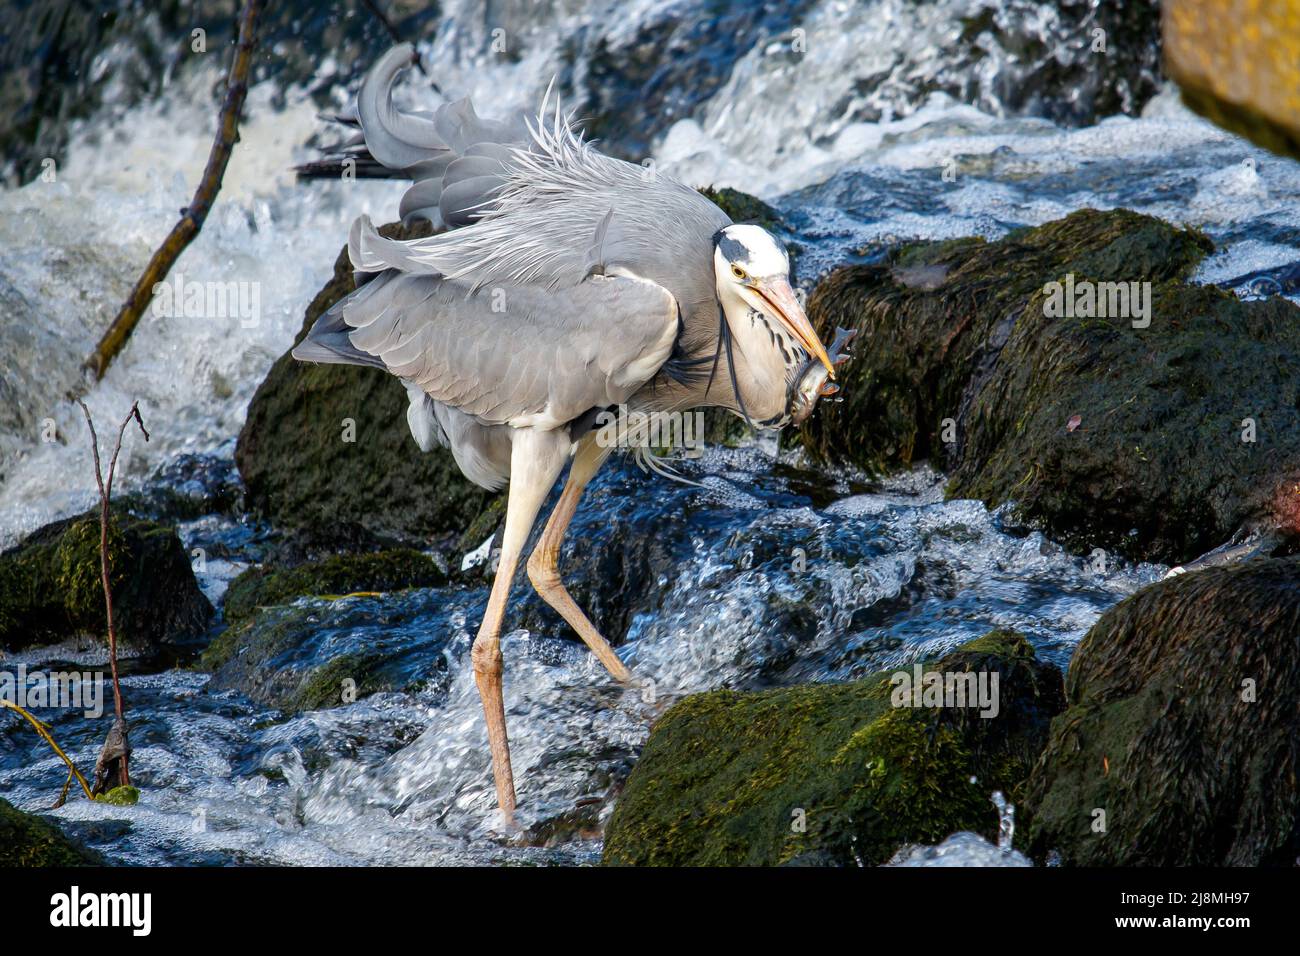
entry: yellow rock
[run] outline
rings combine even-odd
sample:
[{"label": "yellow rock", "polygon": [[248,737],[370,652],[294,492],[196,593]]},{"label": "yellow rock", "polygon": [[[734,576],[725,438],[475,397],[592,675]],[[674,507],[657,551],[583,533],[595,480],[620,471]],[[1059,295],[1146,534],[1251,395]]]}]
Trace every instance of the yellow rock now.
[{"label": "yellow rock", "polygon": [[1300,158],[1300,0],[1164,0],[1162,18],[1166,72],[1179,84],[1186,104],[1217,124],[1280,154]]}]

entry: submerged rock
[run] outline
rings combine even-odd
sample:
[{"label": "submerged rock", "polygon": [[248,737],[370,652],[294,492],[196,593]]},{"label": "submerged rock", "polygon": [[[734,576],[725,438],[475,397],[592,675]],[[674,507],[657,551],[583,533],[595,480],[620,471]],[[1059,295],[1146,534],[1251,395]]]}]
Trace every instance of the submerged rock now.
[{"label": "submerged rock", "polygon": [[105,862],[99,855],[74,843],[58,827],[39,816],[22,812],[0,797],[0,867],[23,867],[103,866]]},{"label": "submerged rock", "polygon": [[[107,631],[101,572],[99,516],[97,511],[45,525],[14,548],[0,555],[0,649],[9,650],[58,642],[85,633],[103,637]],[[109,536],[110,574],[115,620],[119,639],[125,647],[146,651],[203,633],[214,611],[198,586],[188,557],[174,528],[134,517],[115,508]]]},{"label": "submerged rock", "polygon": [[1053,721],[1050,740],[1025,789],[1021,810],[1035,858],[1056,850],[1066,865],[1219,866],[1293,865],[1300,854],[1300,714],[1296,703],[1300,698],[1300,557],[1263,560],[1180,575],[1147,588],[1105,613],[1078,647],[1067,680],[1068,709]]},{"label": "submerged rock", "polygon": [[183,453],[161,465],[150,478],[141,491],[124,497],[120,501],[133,512],[157,521],[181,522],[212,514],[235,515],[243,510],[243,487],[233,461],[220,455]]},{"label": "submerged rock", "polygon": [[[303,364],[287,352],[278,359],[252,399],[236,450],[236,460],[246,488],[246,506],[279,527],[299,529],[325,545],[367,548],[379,544],[417,544],[433,536],[460,534],[494,497],[462,476],[449,452],[441,447],[422,454],[411,435],[406,417],[408,397],[400,382],[383,370],[355,366]],[[334,275],[309,306],[296,344],[324,311],[355,288],[345,248],[336,262]],[[386,237],[409,238],[430,234],[426,223],[408,230],[388,225],[380,230]]]},{"label": "submerged rock", "polygon": [[294,603],[264,608],[239,620],[215,639],[201,655],[200,666],[213,672],[208,691],[236,691],[255,701],[289,713],[340,706],[381,691],[444,688],[449,668],[443,650],[451,635],[439,613],[445,601],[445,591],[414,589],[377,600],[367,596],[302,598]]},{"label": "submerged rock", "polygon": [[[806,447],[819,459],[846,460],[877,472],[927,458],[950,470],[949,496],[979,498],[992,507],[1014,499],[1021,517],[1077,551],[1101,550],[1171,564],[1203,554],[1250,524],[1300,529],[1293,500],[1300,452],[1300,308],[1281,298],[1246,302],[1216,288],[1191,285],[1185,280],[1211,246],[1203,235],[1130,212],[1085,210],[1037,228],[1018,231],[997,242],[967,239],[905,247],[886,265],[841,268],[818,285],[808,310],[823,333],[838,325],[861,330],[854,361],[842,372],[845,401],[818,411],[802,432]],[[1103,282],[1139,283],[1127,313],[1117,317]],[[1055,314],[1073,288],[1079,308]],[[1079,297],[1094,293],[1092,313]]]},{"label": "submerged rock", "polygon": [[446,583],[446,574],[430,556],[410,549],[396,549],[369,554],[332,556],[286,569],[265,567],[249,568],[231,582],[225,594],[223,610],[227,624],[238,623],[250,617],[260,606],[286,603],[298,597],[316,595],[345,595],[357,592],[386,592],[415,587],[438,587]]},{"label": "submerged rock", "polygon": [[690,696],[672,707],[656,725],[613,813],[606,835],[604,861],[609,864],[662,865],[882,864],[908,843],[935,843],[962,829],[996,837],[998,819],[988,798],[993,789],[1006,791],[1026,778],[1046,739],[1050,719],[1063,708],[1062,679],[1056,667],[1038,662],[1026,638],[1014,632],[992,632],[925,666],[925,673],[985,675],[987,689],[997,674],[997,715],[983,718],[975,707],[902,705],[895,672],[912,677],[915,671],[882,672],[855,683],[808,685],[751,693],[721,690]]}]

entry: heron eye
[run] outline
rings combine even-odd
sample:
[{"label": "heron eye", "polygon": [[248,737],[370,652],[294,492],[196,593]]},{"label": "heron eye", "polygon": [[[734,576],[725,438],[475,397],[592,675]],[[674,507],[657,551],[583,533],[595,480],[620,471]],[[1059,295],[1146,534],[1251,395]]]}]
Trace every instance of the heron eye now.
[{"label": "heron eye", "polygon": [[747,278],[747,274],[743,268],[738,265],[734,264],[731,267],[732,274],[735,278],[742,281]]}]

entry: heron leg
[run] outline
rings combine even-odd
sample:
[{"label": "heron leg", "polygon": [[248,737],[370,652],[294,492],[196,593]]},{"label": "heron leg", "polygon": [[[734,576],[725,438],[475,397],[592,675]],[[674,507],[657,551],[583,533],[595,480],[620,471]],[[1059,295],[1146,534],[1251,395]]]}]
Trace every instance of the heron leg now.
[{"label": "heron leg", "polygon": [[501,627],[511,587],[521,554],[540,508],[564,466],[570,446],[567,434],[518,429],[512,437],[511,474],[505,524],[500,559],[482,622],[472,648],[471,657],[476,682],[483,705],[488,732],[495,786],[499,805],[507,825],[511,825],[516,804],[505,719],[502,680],[503,664],[499,641]]},{"label": "heron leg", "polygon": [[611,449],[599,447],[590,435],[579,446],[562,493],[527,564],[529,578],[537,592],[573,628],[615,679],[626,683],[632,678],[629,670],[568,593],[559,575],[558,560],[561,543],[584,489],[606,458]]}]

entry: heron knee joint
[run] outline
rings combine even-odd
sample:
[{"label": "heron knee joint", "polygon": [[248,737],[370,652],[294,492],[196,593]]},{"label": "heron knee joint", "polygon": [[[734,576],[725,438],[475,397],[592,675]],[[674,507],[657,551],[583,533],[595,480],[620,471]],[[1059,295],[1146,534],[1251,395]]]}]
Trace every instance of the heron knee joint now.
[{"label": "heron knee joint", "polygon": [[534,588],[540,591],[549,590],[562,585],[558,569],[554,560],[540,550],[533,553],[527,564],[528,577]]},{"label": "heron knee joint", "polygon": [[476,639],[471,649],[471,662],[476,675],[500,673],[503,668],[503,660],[498,639],[490,640]]}]

